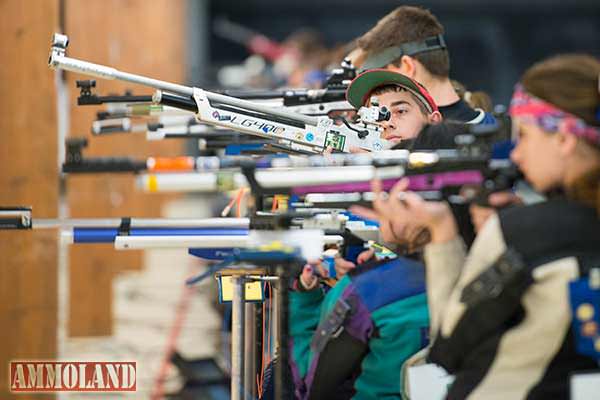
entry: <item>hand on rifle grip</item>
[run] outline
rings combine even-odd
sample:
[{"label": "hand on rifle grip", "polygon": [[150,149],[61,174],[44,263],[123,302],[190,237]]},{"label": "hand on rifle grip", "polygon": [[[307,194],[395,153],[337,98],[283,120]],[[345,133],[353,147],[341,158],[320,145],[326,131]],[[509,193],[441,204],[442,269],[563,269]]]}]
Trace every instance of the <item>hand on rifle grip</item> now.
[{"label": "hand on rifle grip", "polygon": [[489,218],[491,216],[496,213],[498,209],[512,206],[522,204],[522,199],[511,191],[502,191],[488,194],[484,205],[478,202],[471,203],[469,210],[474,228],[477,234],[485,224]]}]

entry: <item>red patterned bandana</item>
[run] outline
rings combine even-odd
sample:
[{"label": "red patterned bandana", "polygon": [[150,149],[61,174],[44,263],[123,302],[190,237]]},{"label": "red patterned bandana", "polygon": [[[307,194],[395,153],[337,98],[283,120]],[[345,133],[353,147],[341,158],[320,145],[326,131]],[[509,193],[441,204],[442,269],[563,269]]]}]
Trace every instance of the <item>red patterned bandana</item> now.
[{"label": "red patterned bandana", "polygon": [[546,131],[551,132],[556,132],[560,131],[573,134],[596,145],[600,145],[600,127],[588,125],[584,120],[570,113],[564,111],[551,104],[529,94],[523,88],[520,84],[516,86],[510,105],[510,115],[524,120],[525,122],[534,124]]}]

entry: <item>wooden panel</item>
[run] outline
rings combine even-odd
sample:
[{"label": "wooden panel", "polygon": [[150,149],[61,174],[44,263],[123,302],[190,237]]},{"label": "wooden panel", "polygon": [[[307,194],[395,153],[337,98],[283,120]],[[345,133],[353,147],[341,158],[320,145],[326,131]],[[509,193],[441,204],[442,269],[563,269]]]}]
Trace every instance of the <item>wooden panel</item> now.
[{"label": "wooden panel", "polygon": [[[36,3],[35,7],[21,0],[5,0],[0,3],[1,24],[0,35],[3,39],[0,49],[2,64],[0,72],[0,131],[2,136],[0,146],[0,205],[33,205],[35,217],[55,218],[58,204],[57,127],[54,75],[48,68],[44,58],[48,52],[49,40],[58,23],[58,0],[52,0]],[[11,396],[8,392],[8,362],[14,359],[52,359],[56,357],[57,323],[57,231],[0,231],[0,355],[0,399],[17,398],[22,400],[43,397],[26,395]],[[42,398],[54,398],[50,394]]]},{"label": "wooden panel", "polygon": [[[71,37],[67,55],[114,67],[120,70],[176,82],[184,82],[183,30],[185,0],[144,1],[140,0],[94,0],[88,1],[66,0],[66,33]],[[141,252],[117,252],[107,245],[72,246],[70,253],[70,301],[69,334],[75,336],[108,335],[112,333],[112,278],[118,271],[140,269],[142,261]],[[114,216],[151,217],[160,215],[160,207],[166,196],[145,194],[134,190],[134,177],[130,175],[104,174],[106,175],[68,176],[68,200],[72,217],[97,217]],[[90,156],[108,156],[121,155],[139,157],[182,154],[182,142],[147,142],[143,134],[128,134],[94,137],[90,134],[91,124],[101,107],[76,105],[77,92],[75,85],[76,79],[90,79],[79,74],[67,73],[66,77],[71,96],[71,136],[87,136],[90,144],[85,153]],[[136,94],[152,94],[152,89],[117,81],[97,80],[97,94],[122,93],[129,88]]]}]

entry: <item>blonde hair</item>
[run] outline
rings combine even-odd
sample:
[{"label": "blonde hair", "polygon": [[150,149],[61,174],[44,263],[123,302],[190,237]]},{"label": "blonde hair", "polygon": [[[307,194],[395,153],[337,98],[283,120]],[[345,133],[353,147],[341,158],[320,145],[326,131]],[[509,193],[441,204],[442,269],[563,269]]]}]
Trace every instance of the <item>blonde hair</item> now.
[{"label": "blonde hair", "polygon": [[455,80],[451,80],[452,85],[454,89],[458,96],[462,99],[472,108],[476,109],[480,109],[487,112],[492,112],[493,104],[491,98],[488,94],[483,91],[476,91],[472,92],[467,89],[465,85],[460,82]]}]

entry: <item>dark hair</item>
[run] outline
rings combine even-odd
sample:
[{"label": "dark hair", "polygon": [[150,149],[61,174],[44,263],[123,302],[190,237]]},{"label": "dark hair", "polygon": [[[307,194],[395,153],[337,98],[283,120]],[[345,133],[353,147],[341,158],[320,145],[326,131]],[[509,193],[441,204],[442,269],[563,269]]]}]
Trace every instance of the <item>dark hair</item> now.
[{"label": "dark hair", "polygon": [[[379,52],[387,48],[410,42],[420,41],[433,36],[444,33],[444,28],[431,12],[423,8],[410,6],[400,6],[384,17],[368,32],[358,39],[358,45],[368,56]],[[417,60],[433,75],[440,78],[448,78],[450,68],[449,55],[447,49],[439,49],[415,54],[411,56]],[[398,64],[401,59],[396,59],[392,64]]]},{"label": "dark hair", "polygon": [[581,118],[591,125],[600,126],[600,121],[598,115],[598,109],[600,105],[600,90],[599,86],[600,66],[600,61],[592,56],[580,54],[564,54],[555,56],[535,64],[526,71],[521,81],[525,90],[535,96]]}]

